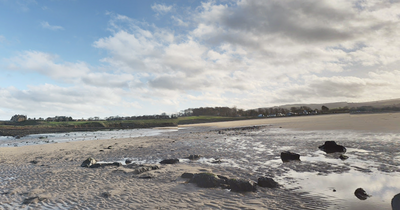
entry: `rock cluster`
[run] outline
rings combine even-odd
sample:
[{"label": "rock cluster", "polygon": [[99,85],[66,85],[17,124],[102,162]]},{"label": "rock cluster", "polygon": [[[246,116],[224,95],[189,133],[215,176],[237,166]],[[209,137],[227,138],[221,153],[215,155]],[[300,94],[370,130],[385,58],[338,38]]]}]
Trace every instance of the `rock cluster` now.
[{"label": "rock cluster", "polygon": [[197,174],[189,173],[183,173],[180,177],[189,179],[188,183],[193,183],[202,188],[215,188],[220,187],[224,189],[229,189],[233,192],[252,192],[256,191],[256,186],[271,188],[276,188],[280,185],[271,178],[261,177],[258,180],[258,184],[251,181],[243,179],[231,179],[227,177],[210,173],[195,173]]}]

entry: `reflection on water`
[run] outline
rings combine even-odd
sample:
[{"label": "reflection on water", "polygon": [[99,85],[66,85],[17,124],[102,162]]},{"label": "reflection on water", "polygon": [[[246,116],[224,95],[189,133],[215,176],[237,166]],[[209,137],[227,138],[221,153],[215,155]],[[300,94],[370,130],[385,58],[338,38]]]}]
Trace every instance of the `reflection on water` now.
[{"label": "reflection on water", "polygon": [[[306,132],[266,128],[254,132],[250,131],[244,132],[227,131],[213,140],[188,140],[181,143],[183,147],[190,147],[192,152],[198,154],[209,154],[213,157],[202,158],[197,162],[201,164],[213,165],[214,158],[220,158],[224,161],[216,167],[229,167],[241,169],[241,171],[249,171],[248,175],[253,179],[262,176],[272,176],[286,188],[301,192],[305,192],[312,196],[322,197],[333,204],[330,209],[391,209],[390,202],[394,195],[400,193],[400,176],[398,142],[400,134],[384,133],[379,134],[345,131],[310,131]],[[317,148],[330,139],[347,148],[346,155],[350,158],[344,161],[339,159],[339,154],[326,154]],[[301,162],[282,163],[280,159],[280,153],[287,150],[300,154]],[[361,186],[371,197],[366,200],[360,200],[354,195],[354,191]]]}]

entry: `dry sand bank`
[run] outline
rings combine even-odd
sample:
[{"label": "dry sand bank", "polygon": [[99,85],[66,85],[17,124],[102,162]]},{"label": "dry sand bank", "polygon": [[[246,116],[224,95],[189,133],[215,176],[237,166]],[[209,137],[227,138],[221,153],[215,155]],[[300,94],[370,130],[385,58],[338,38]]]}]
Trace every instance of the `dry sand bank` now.
[{"label": "dry sand bank", "polygon": [[360,131],[383,132],[400,132],[400,113],[379,113],[375,114],[337,114],[327,115],[305,116],[291,117],[269,118],[224,122],[183,125],[179,127],[207,126],[212,127],[224,128],[259,125],[272,125],[275,127],[280,127],[299,130],[353,130]]},{"label": "dry sand bank", "polygon": [[[245,178],[255,181],[258,175],[245,170],[229,167],[221,167],[187,162],[174,165],[159,165],[160,169],[140,174],[151,176],[152,179],[139,179],[137,175],[132,175],[127,168],[112,166],[97,169],[83,168],[79,166],[86,158],[91,157],[104,161],[121,161],[127,158],[146,160],[152,164],[156,164],[159,160],[167,158],[184,158],[191,154],[200,154],[205,155],[209,158],[221,155],[203,148],[203,145],[213,143],[215,139],[233,138],[221,135],[217,132],[203,129],[167,133],[159,136],[119,139],[97,140],[27,146],[21,147],[6,147],[0,148],[0,207],[4,209],[115,209],[268,209],[326,209],[330,204],[325,200],[305,194],[300,194],[284,188],[278,189],[267,189],[261,188],[255,193],[234,193],[221,189],[202,189],[188,183],[179,176],[186,171],[195,173],[207,171],[233,178]],[[232,122],[208,123],[200,125],[222,128],[271,124],[275,127],[280,127],[304,130],[320,130],[341,129],[364,130],[380,132],[396,132],[400,114],[395,114],[347,115],[331,115],[251,120]],[[44,200],[27,205],[22,202],[28,197],[37,197]],[[194,146],[184,144],[189,140],[193,142],[199,142]],[[248,138],[245,132],[234,138]],[[270,170],[263,174],[274,174]],[[282,168],[282,174],[288,169]],[[184,125],[190,127],[199,125]],[[105,193],[111,197],[104,196]]]}]

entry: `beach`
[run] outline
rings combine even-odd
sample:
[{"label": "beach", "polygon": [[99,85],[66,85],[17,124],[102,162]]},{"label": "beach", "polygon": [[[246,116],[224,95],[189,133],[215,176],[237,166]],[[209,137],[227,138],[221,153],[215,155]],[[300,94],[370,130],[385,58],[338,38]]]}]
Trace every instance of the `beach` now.
[{"label": "beach", "polygon": [[[0,206],[4,209],[390,209],[390,200],[395,194],[400,193],[400,177],[398,141],[400,137],[400,113],[385,113],[381,114],[341,114],[261,119],[185,125],[174,128],[166,128],[158,135],[103,139],[58,142],[14,147],[0,147]],[[258,187],[255,192],[239,193],[220,188],[200,188],[180,176],[184,173],[211,173],[237,179],[244,179],[256,182],[259,177],[271,177],[282,186],[273,189]],[[317,148],[325,142],[333,140],[346,147],[348,160],[343,161],[332,155],[326,154]],[[96,168],[81,167],[82,162],[90,157],[108,163],[118,162],[122,165],[112,165]],[[281,163],[280,153],[289,150],[300,154],[301,162]],[[135,164],[157,166],[157,169],[138,174],[124,163],[129,159]],[[365,200],[358,200],[353,191],[360,187],[373,196]],[[159,164],[160,160],[178,158],[180,163],[167,165]],[[201,159],[192,161],[186,158],[190,155],[202,155]],[[212,162],[221,159],[220,163]]]}]

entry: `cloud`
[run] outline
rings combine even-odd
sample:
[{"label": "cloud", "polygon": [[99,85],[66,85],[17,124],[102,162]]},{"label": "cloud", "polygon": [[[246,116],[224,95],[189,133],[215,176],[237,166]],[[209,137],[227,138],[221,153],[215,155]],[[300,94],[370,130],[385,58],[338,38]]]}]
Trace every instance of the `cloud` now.
[{"label": "cloud", "polygon": [[[400,5],[392,3],[391,7],[379,4],[370,4],[360,7],[356,1],[339,1],[333,5],[330,1],[321,1],[317,2],[307,1],[300,3],[296,1],[265,1],[241,0],[233,4],[219,4],[214,1],[203,3],[188,19],[197,26],[187,28],[189,33],[177,34],[167,29],[135,21],[125,16],[117,16],[111,19],[113,35],[97,40],[93,46],[106,50],[110,55],[102,59],[103,62],[129,73],[141,74],[141,79],[148,82],[141,85],[150,92],[166,91],[198,98],[192,91],[199,93],[204,96],[217,95],[229,104],[229,98],[233,93],[244,97],[244,106],[273,103],[282,99],[282,94],[296,102],[303,97],[312,100],[329,100],[367,99],[368,91],[377,92],[383,89],[370,89],[378,84],[364,79],[368,75],[395,64],[399,60],[398,53],[400,44],[394,32],[400,28],[395,22],[394,12]],[[201,97],[205,101],[216,101],[212,98]],[[341,76],[350,73],[358,76]],[[179,24],[179,19],[172,16],[176,20]],[[188,26],[182,23],[181,27]]]},{"label": "cloud", "polygon": [[55,30],[53,31],[60,30],[64,30],[64,28],[60,26],[50,25],[47,21],[43,21],[42,23],[41,21],[41,26],[46,29]]},{"label": "cloud", "polygon": [[165,14],[169,12],[173,9],[173,5],[167,6],[164,4],[156,4],[156,3],[151,6],[152,10],[156,12],[158,16],[159,15],[161,14],[161,15]]},{"label": "cloud", "polygon": [[[14,94],[43,106],[45,100],[47,104],[56,103],[35,91],[41,88],[58,94],[53,97],[58,100],[63,96],[79,103],[90,104],[107,114],[116,109],[129,110],[122,107],[135,107],[142,110],[163,105],[172,109],[184,109],[188,106],[236,106],[240,108],[252,108],[300,102],[366,101],[398,97],[400,80],[400,41],[397,34],[400,29],[398,13],[400,4],[396,2],[356,1],[339,0],[334,3],[328,0],[314,1],[269,1],[240,0],[236,1],[206,1],[197,8],[174,12],[180,8],[156,4],[151,8],[158,13],[165,14],[174,10],[173,21],[161,27],[154,24],[136,20],[124,15],[108,13],[110,20],[108,25],[110,34],[93,42],[93,47],[103,52],[100,66],[91,66],[82,61],[67,62],[54,54],[36,51],[24,51],[17,55],[2,62],[10,70],[42,74],[55,81],[67,84],[68,88],[53,86],[30,87],[26,90],[3,89],[4,94]],[[73,91],[88,89],[80,95],[73,95]],[[115,109],[106,107],[111,106],[108,101],[114,101]],[[95,99],[103,97],[106,101]],[[104,97],[100,92],[107,93]]]}]

